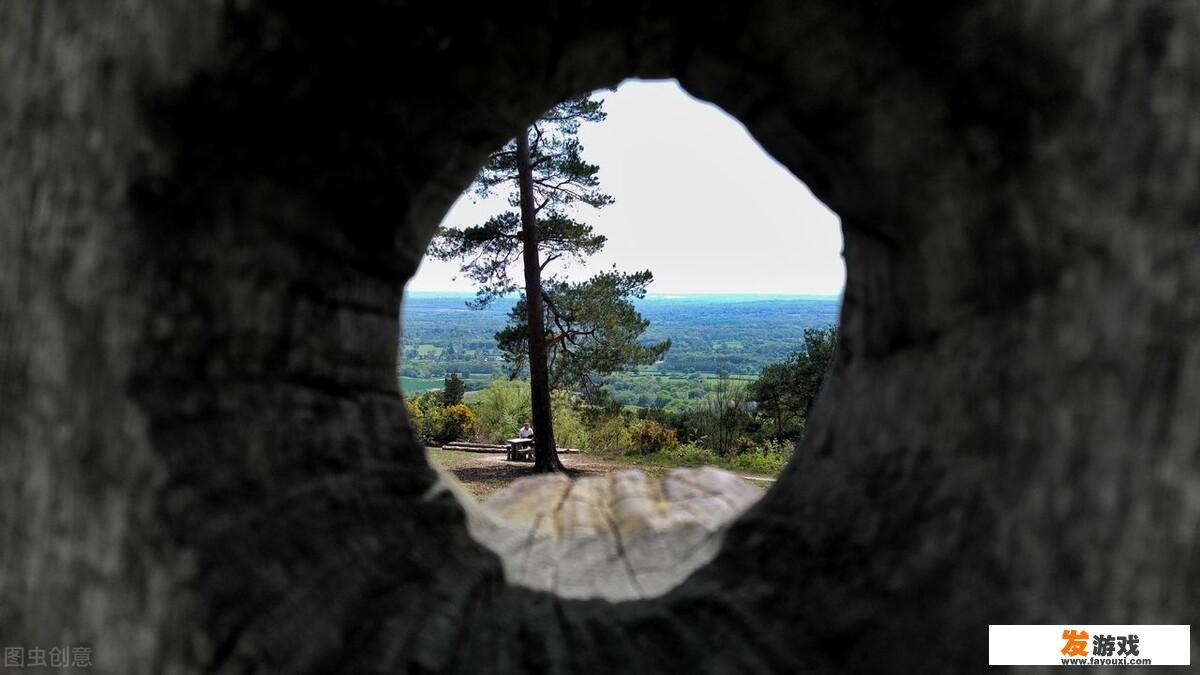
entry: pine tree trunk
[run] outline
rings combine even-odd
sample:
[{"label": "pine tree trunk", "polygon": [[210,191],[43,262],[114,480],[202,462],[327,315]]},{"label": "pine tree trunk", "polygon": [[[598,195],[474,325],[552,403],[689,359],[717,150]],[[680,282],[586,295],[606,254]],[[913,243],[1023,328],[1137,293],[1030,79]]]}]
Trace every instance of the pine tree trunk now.
[{"label": "pine tree trunk", "polygon": [[544,312],[541,291],[540,265],[533,198],[531,162],[527,131],[523,130],[517,137],[517,151],[525,278],[528,336],[532,422],[534,433],[535,472],[552,472],[564,470],[557,454],[553,435],[547,351],[544,324]]}]

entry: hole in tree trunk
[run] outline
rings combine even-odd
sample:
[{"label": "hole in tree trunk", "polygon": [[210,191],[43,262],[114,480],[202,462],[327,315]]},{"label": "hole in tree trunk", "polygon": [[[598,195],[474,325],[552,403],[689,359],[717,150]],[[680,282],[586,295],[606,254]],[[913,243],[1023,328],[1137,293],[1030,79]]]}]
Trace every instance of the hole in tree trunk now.
[{"label": "hole in tree trunk", "polygon": [[[1196,259],[1196,3],[878,2],[594,3],[546,3],[542,12],[488,4],[466,17],[458,4],[362,0],[337,7],[263,0],[194,3],[124,0],[119,3],[6,3],[0,13],[5,141],[0,183],[0,627],[8,648],[89,647],[98,672],[962,672],[980,668],[984,626],[1074,620],[1114,623],[1187,623],[1197,598],[1197,402],[1200,390]],[[799,451],[770,491],[726,529],[718,555],[667,594],[640,602],[577,601],[507,583],[500,560],[468,534],[460,502],[442,492],[395,391],[394,355],[401,290],[418,265],[436,225],[488,153],[556,101],[631,77],[677,77],[690,92],[727,110],[842,217],[848,273],[837,356]]]},{"label": "hole in tree trunk", "polygon": [[[803,432],[807,412],[832,352],[844,275],[839,220],[805,186],[764,152],[740,124],[718,108],[690,97],[674,82],[631,82],[557,105],[529,126],[525,151],[514,141],[492,154],[475,180],[447,213],[405,300],[397,371],[413,427],[458,495],[479,497],[483,508],[470,503],[472,534],[502,557],[509,582],[570,597],[638,598],[667,591],[715,555],[727,525],[770,488]],[[539,475],[536,381],[532,383],[527,267],[537,264],[550,392],[549,415],[557,475]],[[538,237],[535,257],[527,258],[523,197],[527,192]],[[521,184],[522,151],[529,155],[530,181]]]}]

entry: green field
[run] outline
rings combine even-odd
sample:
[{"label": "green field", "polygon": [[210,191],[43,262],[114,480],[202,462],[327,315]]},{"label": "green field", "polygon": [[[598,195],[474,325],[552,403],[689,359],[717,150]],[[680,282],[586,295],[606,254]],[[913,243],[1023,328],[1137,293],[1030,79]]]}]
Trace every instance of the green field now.
[{"label": "green field", "polygon": [[435,389],[442,389],[445,380],[438,378],[418,378],[401,376],[400,381],[401,392],[408,394],[416,394]]},{"label": "green field", "polygon": [[[837,323],[840,301],[838,297],[692,296],[674,299],[647,297],[636,302],[637,309],[651,323],[641,340],[651,342],[669,338],[673,344],[659,363],[639,370],[678,377],[698,373],[724,373],[754,377],[768,364],[784,360],[789,354],[803,347],[805,328],[823,328]],[[417,294],[406,296],[403,309],[404,342],[399,374],[416,378],[440,376],[447,372],[493,373],[503,375],[507,367],[495,342],[495,333],[506,325],[515,297],[500,298],[483,310],[468,310],[464,304],[472,294]],[[645,392],[639,392],[630,398],[626,392],[626,402],[635,403]]]},{"label": "green field", "polygon": [[[677,413],[700,406],[722,373],[744,385],[753,381],[765,366],[782,361],[803,346],[805,328],[823,328],[837,323],[839,298],[819,298],[692,296],[678,299],[644,298],[637,302],[638,309],[651,323],[642,339],[652,341],[670,338],[673,345],[658,363],[600,378],[617,403],[634,408],[662,408]],[[441,387],[440,378],[447,372],[472,374],[463,380],[467,391],[483,388],[491,377],[506,377],[508,366],[496,344],[495,333],[505,325],[514,300],[505,297],[478,311],[465,309],[469,295],[425,295],[410,296],[405,300],[403,321],[405,341],[398,367],[406,379],[402,387],[409,395]],[[436,384],[424,384],[431,377]]]},{"label": "green field", "polygon": [[[631,373],[619,373],[604,379],[617,401],[631,408],[654,407],[664,407],[674,411],[681,411],[695,405],[721,376],[710,372],[697,372],[689,375],[669,374],[660,374],[648,368],[643,368]],[[413,395],[443,388],[443,379],[402,376],[400,386],[403,393]],[[483,394],[483,389],[489,379],[509,379],[503,376],[472,374],[466,382],[468,389],[464,397],[467,403],[476,403]],[[726,377],[744,385],[756,379],[752,375],[736,374]]]}]

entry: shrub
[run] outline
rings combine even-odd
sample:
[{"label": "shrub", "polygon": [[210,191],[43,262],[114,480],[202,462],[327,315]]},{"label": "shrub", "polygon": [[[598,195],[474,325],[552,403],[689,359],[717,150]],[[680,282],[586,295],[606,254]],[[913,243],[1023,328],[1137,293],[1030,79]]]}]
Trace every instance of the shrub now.
[{"label": "shrub", "polygon": [[[528,382],[513,380],[492,380],[474,406],[476,435],[481,441],[500,442],[515,435],[523,423],[532,422],[531,416],[530,389]],[[556,446],[579,448],[587,444],[587,431],[582,417],[571,396],[555,391],[552,395],[551,412]],[[535,434],[540,430],[534,428]]]},{"label": "shrub", "polygon": [[704,432],[703,442],[708,447],[721,455],[735,454],[737,439],[751,417],[747,410],[746,386],[722,375],[711,388],[703,406],[701,419]]},{"label": "shrub", "polygon": [[433,444],[437,442],[435,430],[439,423],[439,407],[431,404],[418,395],[417,397],[406,399],[406,407],[413,430],[421,441],[426,444]]},{"label": "shrub", "polygon": [[680,445],[675,431],[653,420],[642,420],[632,427],[629,433],[632,449],[641,454],[650,454],[664,450],[673,450]]},{"label": "shrub", "polygon": [[752,438],[746,435],[739,435],[734,443],[733,452],[736,455],[741,455],[754,452],[757,448],[759,444]]},{"label": "shrub", "polygon": [[660,453],[664,460],[675,466],[697,467],[702,466],[719,465],[719,457],[711,450],[690,443],[681,445],[673,449],[665,450]]},{"label": "shrub", "polygon": [[474,407],[477,420],[477,434],[481,440],[496,442],[512,437],[523,423],[531,421],[529,384],[521,381],[492,380]]},{"label": "shrub", "polygon": [[555,443],[559,448],[580,448],[585,446],[587,442],[587,430],[581,414],[575,406],[572,397],[555,391],[552,397],[552,418]]},{"label": "shrub", "polygon": [[473,433],[477,423],[477,418],[467,405],[460,403],[443,408],[439,427],[436,431],[440,442],[447,442],[466,439]]},{"label": "shrub", "polygon": [[405,404],[409,419],[411,429],[420,437],[422,436],[421,432],[424,422],[424,414],[417,401],[412,399],[406,399]]},{"label": "shrub", "polygon": [[677,437],[681,443],[688,443],[698,441],[703,435],[701,414],[697,411],[688,410],[682,411],[673,411],[661,408],[641,408],[636,413],[637,419],[649,419],[675,430]]},{"label": "shrub", "polygon": [[611,452],[629,447],[630,443],[630,435],[622,417],[618,415],[597,420],[588,430],[588,449]]},{"label": "shrub", "polygon": [[447,407],[418,400],[408,400],[406,404],[412,427],[421,441],[427,444],[442,444],[457,440],[468,438],[476,424],[475,416],[467,406],[462,404]]},{"label": "shrub", "polygon": [[727,464],[730,469],[766,474],[776,474],[783,469],[793,454],[794,446],[791,442],[767,441],[758,445],[753,449],[728,459]]},{"label": "shrub", "polygon": [[440,391],[430,391],[405,400],[406,409],[411,423],[411,427],[421,441],[427,444],[440,444],[468,438],[473,432],[476,425],[475,415],[467,405],[461,404],[445,406]]}]

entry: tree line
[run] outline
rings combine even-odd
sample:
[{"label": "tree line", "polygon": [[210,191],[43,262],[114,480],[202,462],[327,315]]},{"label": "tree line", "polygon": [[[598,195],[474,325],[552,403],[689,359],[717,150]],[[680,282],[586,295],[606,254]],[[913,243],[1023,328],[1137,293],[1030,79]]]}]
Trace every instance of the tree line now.
[{"label": "tree line", "polygon": [[[648,455],[693,447],[700,448],[720,459],[751,455],[778,455],[780,467],[804,432],[810,406],[820,389],[823,378],[836,347],[837,331],[832,327],[808,329],[803,349],[764,369],[758,378],[748,382],[722,377],[712,381],[705,396],[694,407],[681,411],[623,406],[610,400],[598,402],[565,390],[553,391],[550,411],[560,445],[597,451]],[[496,443],[512,436],[520,425],[530,420],[532,411],[529,382],[494,379],[476,401],[465,402],[463,382],[455,375],[449,375],[442,391],[431,391],[409,399],[409,415],[422,441],[434,445],[462,439]]]}]

